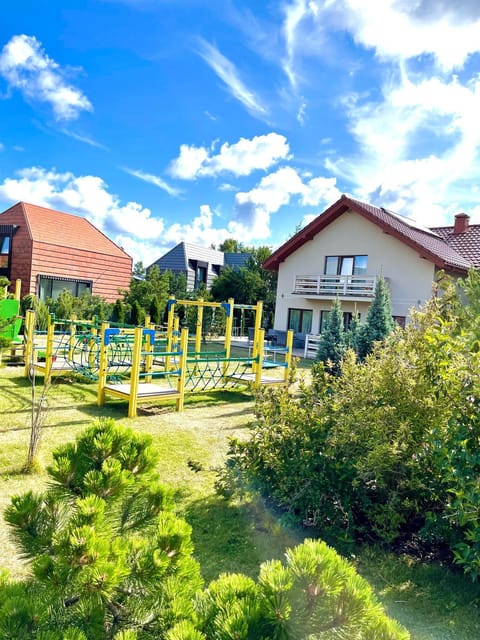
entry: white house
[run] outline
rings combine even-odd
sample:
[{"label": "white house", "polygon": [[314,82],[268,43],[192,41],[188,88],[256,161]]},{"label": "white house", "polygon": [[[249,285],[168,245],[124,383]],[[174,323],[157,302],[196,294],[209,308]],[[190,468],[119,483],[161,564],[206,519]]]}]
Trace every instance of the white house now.
[{"label": "white house", "polygon": [[377,279],[381,274],[390,286],[393,315],[399,324],[404,324],[410,308],[421,306],[432,294],[432,284],[439,268],[454,276],[464,276],[471,267],[480,268],[480,225],[469,225],[469,216],[463,213],[456,214],[454,226],[428,229],[412,220],[382,208],[363,203],[343,195],[340,199],[280,247],[264,262],[263,267],[278,272],[278,279],[274,328],[283,331],[293,328],[299,342],[308,334],[319,334],[333,300],[337,295],[341,301],[346,326],[355,309],[363,320],[372,300]]}]

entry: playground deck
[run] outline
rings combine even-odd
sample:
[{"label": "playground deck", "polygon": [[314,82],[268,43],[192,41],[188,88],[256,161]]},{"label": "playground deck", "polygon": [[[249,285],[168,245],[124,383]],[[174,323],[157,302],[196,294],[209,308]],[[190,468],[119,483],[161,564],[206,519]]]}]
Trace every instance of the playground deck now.
[{"label": "playground deck", "polygon": [[[138,386],[138,398],[162,397],[167,397],[176,398],[180,397],[180,393],[176,389],[167,388],[151,383],[140,383]],[[122,398],[130,398],[131,392],[131,387],[130,383],[123,383],[121,384],[108,384],[104,386],[105,393]]]}]

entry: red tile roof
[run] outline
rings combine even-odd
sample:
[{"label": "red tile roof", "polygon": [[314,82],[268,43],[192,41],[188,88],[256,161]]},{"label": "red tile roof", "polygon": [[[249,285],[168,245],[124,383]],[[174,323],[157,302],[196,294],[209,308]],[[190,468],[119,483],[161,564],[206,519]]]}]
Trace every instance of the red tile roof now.
[{"label": "red tile roof", "polygon": [[35,241],[60,246],[91,251],[101,253],[106,255],[126,257],[128,254],[105,235],[85,218],[76,215],[70,214],[31,204],[20,202],[15,207],[21,205],[31,238]]},{"label": "red tile roof", "polygon": [[455,250],[469,260],[475,268],[480,268],[480,225],[477,224],[473,225],[469,225],[465,232],[453,234],[454,226],[431,228],[436,233]]},{"label": "red tile roof", "polygon": [[[264,269],[278,270],[280,263],[305,243],[311,239],[329,224],[348,210],[352,210],[381,227],[383,231],[397,238],[418,252],[423,257],[429,260],[439,267],[464,272],[476,265],[471,256],[464,253],[459,243],[456,247],[434,229],[429,229],[418,224],[413,220],[387,210],[342,195],[341,198],[275,251],[263,264]],[[477,248],[477,259],[480,260],[480,252]]]}]

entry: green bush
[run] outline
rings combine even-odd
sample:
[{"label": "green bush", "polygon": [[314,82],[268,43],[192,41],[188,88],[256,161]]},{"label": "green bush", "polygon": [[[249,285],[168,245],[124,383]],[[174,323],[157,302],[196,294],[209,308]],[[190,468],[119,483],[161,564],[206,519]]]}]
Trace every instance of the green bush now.
[{"label": "green bush", "polygon": [[[363,362],[357,362],[353,351],[347,351],[341,365],[341,376],[331,376],[319,363],[312,368],[312,386],[303,386],[297,396],[286,390],[262,389],[257,396],[256,417],[249,441],[232,441],[228,466],[220,483],[224,489],[235,480],[236,472],[243,480],[253,480],[268,498],[298,520],[337,541],[374,540],[390,543],[407,538],[421,538],[423,544],[449,544],[454,560],[476,579],[480,574],[480,484],[480,448],[478,408],[480,393],[480,343],[478,339],[478,322],[470,306],[476,299],[462,306],[459,295],[449,283],[443,297],[432,299],[423,311],[412,314],[411,321],[404,331],[398,328],[384,341],[376,343]],[[471,274],[463,290],[476,295],[480,290],[480,274]]]}]

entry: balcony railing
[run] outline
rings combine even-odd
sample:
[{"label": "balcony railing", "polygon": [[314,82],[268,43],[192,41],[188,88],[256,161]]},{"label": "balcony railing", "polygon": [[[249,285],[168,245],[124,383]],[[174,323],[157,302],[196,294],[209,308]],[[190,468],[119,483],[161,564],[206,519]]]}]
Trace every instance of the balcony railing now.
[{"label": "balcony railing", "polygon": [[373,297],[377,280],[377,276],[358,275],[299,275],[295,277],[293,293],[307,297],[311,296],[334,297],[348,297],[371,298]]}]

